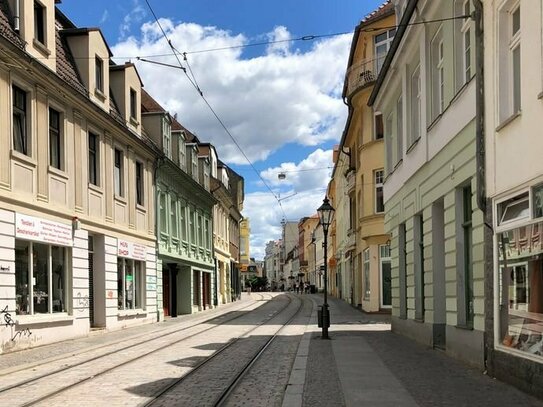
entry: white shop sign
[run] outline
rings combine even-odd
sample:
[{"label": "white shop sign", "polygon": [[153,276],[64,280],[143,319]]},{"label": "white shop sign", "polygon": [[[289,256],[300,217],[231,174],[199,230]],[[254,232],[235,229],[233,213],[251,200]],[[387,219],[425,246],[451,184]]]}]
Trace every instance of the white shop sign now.
[{"label": "white shop sign", "polygon": [[143,245],[136,243],[120,239],[118,239],[118,247],[117,253],[119,257],[123,257],[141,261],[145,261],[146,257],[147,247]]},{"label": "white shop sign", "polygon": [[16,213],[15,226],[15,237],[22,239],[29,240],[51,244],[72,247],[73,243],[72,226],[69,224],[65,224]]}]

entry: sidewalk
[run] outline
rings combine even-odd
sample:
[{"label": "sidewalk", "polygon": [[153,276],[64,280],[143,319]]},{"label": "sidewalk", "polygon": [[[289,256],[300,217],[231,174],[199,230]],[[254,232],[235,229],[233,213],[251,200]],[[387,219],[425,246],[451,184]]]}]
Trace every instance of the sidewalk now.
[{"label": "sidewalk", "polygon": [[[298,350],[298,357],[303,358],[306,354],[304,393],[296,395],[289,386],[282,406],[370,406],[374,407],[459,406],[543,406],[543,402],[529,396],[513,387],[489,377],[480,372],[452,359],[441,352],[426,348],[406,338],[391,332],[388,315],[364,314],[342,301],[330,299],[331,325],[329,332],[331,340],[321,340],[321,330],[316,326],[316,311]],[[322,304],[322,295],[311,295],[316,304]]]}]

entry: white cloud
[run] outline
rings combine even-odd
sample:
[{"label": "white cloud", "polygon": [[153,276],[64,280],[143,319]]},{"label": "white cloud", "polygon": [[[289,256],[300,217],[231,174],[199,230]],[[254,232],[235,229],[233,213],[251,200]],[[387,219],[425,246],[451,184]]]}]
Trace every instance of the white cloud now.
[{"label": "white cloud", "polygon": [[[245,58],[241,48],[213,52],[188,54],[190,66],[206,98],[252,162],[263,160],[287,142],[308,146],[317,146],[326,140],[338,140],[344,125],[346,110],[340,96],[351,37],[346,35],[315,42],[310,50],[303,52],[286,42],[270,46],[263,55]],[[137,66],[147,91],[172,113],[178,113],[179,121],[193,131],[204,141],[209,141],[216,146],[221,159],[229,163],[246,164],[245,160],[191,85],[181,70],[133,60]],[[218,28],[189,23],[178,23],[162,18],[161,23],[172,43],[181,52],[242,45],[248,42],[247,38]],[[157,25],[153,22],[142,24],[140,36],[126,38],[112,48],[114,55],[142,56],[165,63],[178,65],[174,56],[153,58],[149,55],[167,54],[171,52]],[[277,27],[267,38],[286,39],[291,35],[285,27]]]},{"label": "white cloud", "polygon": [[100,25],[103,25],[109,18],[109,11],[106,9],[105,9],[102,14],[102,16],[99,22]]},{"label": "white cloud", "polygon": [[119,27],[119,31],[120,39],[124,40],[130,32],[132,25],[139,23],[143,20],[146,15],[146,11],[144,7],[140,4],[138,0],[132,0],[132,7],[128,13],[124,17]]},{"label": "white cloud", "polygon": [[[282,163],[279,167],[269,168],[261,173],[261,177],[272,187],[282,187],[286,186],[290,187],[297,192],[309,191],[318,188],[325,188],[327,184],[332,171],[332,150],[323,151],[322,149],[317,149],[306,158],[297,164],[292,162]],[[279,179],[279,174],[284,174],[284,179]]]}]

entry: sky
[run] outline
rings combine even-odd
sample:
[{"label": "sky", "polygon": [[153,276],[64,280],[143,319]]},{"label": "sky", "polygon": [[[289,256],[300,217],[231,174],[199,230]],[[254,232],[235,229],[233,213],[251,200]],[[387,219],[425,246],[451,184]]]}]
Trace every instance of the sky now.
[{"label": "sky", "polygon": [[[314,214],[324,198],[332,170],[332,147],[340,141],[347,115],[347,108],[342,99],[343,84],[353,31],[362,18],[380,5],[384,0],[97,0],[90,3],[79,0],[63,0],[59,7],[77,27],[97,27],[101,29],[117,63],[135,62],[145,88],[155,99],[203,142],[210,142],[216,147],[219,157],[245,179],[244,217],[249,218],[251,230],[250,255],[258,260],[264,258],[266,241],[280,239],[282,220],[295,221]],[[178,61],[172,53],[169,43],[181,54]],[[274,44],[246,45],[280,40]],[[309,35],[317,38],[305,40],[295,40]],[[180,61],[187,73],[178,68]],[[277,178],[281,172],[285,175],[284,179]],[[196,88],[202,91],[203,99]]]}]

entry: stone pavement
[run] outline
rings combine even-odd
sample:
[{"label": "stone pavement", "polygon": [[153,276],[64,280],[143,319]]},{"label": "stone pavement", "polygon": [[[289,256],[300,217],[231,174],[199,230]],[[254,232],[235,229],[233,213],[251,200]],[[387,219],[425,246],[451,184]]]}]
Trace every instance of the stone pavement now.
[{"label": "stone pavement", "polygon": [[[295,366],[283,402],[283,407],[316,406],[365,406],[380,407],[471,406],[543,406],[543,402],[531,397],[511,386],[496,380],[447,356],[441,352],[429,349],[390,331],[389,316],[380,314],[364,314],[342,301],[330,299],[331,327],[329,332],[330,340],[320,339],[321,330],[316,326],[316,308],[298,349]],[[317,305],[322,303],[322,295],[310,295]]]}]

